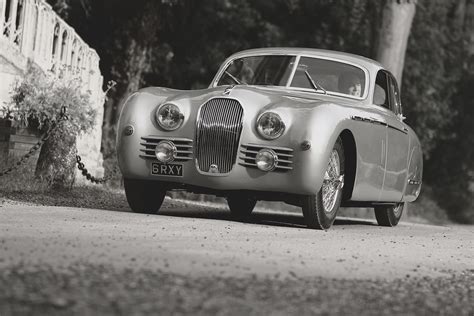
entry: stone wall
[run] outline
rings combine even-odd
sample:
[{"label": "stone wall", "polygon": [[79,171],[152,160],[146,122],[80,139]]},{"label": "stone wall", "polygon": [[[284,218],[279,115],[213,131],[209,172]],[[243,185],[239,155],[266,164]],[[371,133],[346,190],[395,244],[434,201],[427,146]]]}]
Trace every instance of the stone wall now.
[{"label": "stone wall", "polygon": [[89,47],[76,33],[73,28],[66,23],[52,10],[51,6],[41,0],[0,0],[0,107],[9,102],[12,86],[16,80],[22,76],[26,70],[28,61],[32,62],[44,71],[58,72],[59,68],[79,75],[84,83],[83,90],[91,92],[91,99],[98,114],[93,130],[89,133],[78,138],[77,147],[87,167],[95,176],[99,177],[103,175],[102,156],[100,152],[102,128],[104,93],[102,89],[103,79],[99,67],[99,57],[95,50]]}]

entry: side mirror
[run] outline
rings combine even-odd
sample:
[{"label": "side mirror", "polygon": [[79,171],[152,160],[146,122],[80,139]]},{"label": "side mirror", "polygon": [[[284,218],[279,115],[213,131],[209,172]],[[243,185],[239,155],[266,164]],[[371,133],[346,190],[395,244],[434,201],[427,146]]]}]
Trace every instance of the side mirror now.
[{"label": "side mirror", "polygon": [[398,119],[403,122],[406,118],[407,117],[403,116],[403,114],[399,113],[401,114],[397,114]]}]

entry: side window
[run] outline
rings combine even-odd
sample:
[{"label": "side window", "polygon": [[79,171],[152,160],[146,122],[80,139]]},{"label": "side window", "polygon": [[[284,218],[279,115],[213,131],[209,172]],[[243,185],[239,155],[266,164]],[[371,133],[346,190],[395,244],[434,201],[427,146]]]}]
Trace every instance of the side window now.
[{"label": "side window", "polygon": [[391,104],[391,110],[396,114],[402,114],[401,101],[399,89],[396,80],[393,76],[390,76],[390,84]]},{"label": "side window", "polygon": [[379,71],[376,78],[374,94],[373,100],[374,104],[385,107],[385,108],[390,109],[389,103],[388,82],[388,78],[386,73],[382,71]]}]

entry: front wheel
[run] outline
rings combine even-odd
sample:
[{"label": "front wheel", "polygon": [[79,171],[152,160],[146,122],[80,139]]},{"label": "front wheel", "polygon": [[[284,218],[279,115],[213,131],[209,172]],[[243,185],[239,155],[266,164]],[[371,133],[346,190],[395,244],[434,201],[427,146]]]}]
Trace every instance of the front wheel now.
[{"label": "front wheel", "polygon": [[302,207],[305,223],[309,228],[324,230],[329,229],[332,225],[336,217],[342,198],[342,190],[344,183],[344,152],[342,142],[340,138],[338,138],[331,152],[321,189],[314,195],[309,195],[303,198],[303,205]]},{"label": "front wheel", "polygon": [[157,214],[163,202],[164,198],[166,194],[166,191],[159,182],[153,181],[138,180],[124,179],[124,185],[126,197],[129,205],[132,210],[137,213],[152,214]]},{"label": "front wheel", "polygon": [[374,207],[377,223],[381,226],[392,227],[397,225],[402,215],[406,203],[397,203],[396,205],[392,205],[386,206],[383,205]]}]

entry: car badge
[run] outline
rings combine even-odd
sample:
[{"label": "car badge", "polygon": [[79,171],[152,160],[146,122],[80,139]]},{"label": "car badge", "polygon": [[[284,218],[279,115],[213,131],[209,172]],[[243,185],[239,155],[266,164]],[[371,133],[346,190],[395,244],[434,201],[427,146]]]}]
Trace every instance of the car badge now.
[{"label": "car badge", "polygon": [[223,95],[229,95],[234,87],[236,86],[232,85],[228,87],[227,86],[223,93]]},{"label": "car badge", "polygon": [[211,164],[210,168],[209,169],[209,173],[219,173],[219,170],[217,165],[215,164]]}]

